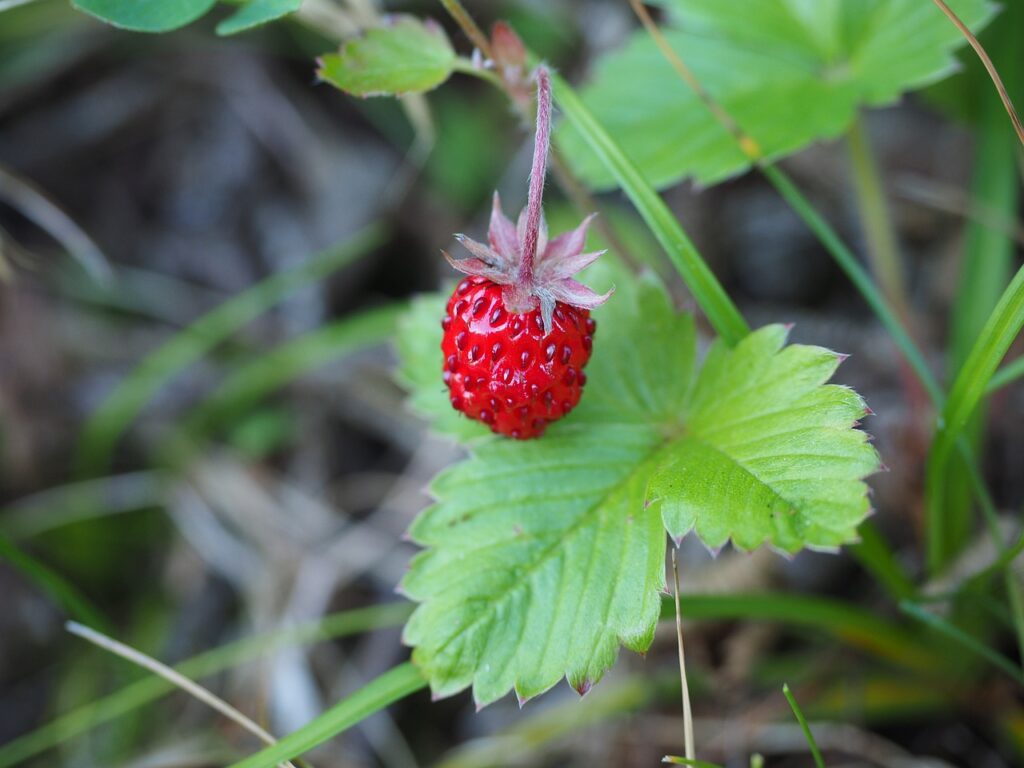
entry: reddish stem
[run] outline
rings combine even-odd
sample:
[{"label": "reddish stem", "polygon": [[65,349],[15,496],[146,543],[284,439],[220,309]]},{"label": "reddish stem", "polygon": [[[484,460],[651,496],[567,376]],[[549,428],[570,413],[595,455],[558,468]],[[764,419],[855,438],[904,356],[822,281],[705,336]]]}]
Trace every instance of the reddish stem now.
[{"label": "reddish stem", "polygon": [[539,229],[542,213],[542,201],[550,139],[551,108],[551,88],[548,70],[542,65],[536,69],[537,91],[537,110],[535,143],[532,167],[530,175],[526,225],[522,246],[523,250],[517,282],[519,286],[527,287],[533,284],[533,269],[537,250]]}]

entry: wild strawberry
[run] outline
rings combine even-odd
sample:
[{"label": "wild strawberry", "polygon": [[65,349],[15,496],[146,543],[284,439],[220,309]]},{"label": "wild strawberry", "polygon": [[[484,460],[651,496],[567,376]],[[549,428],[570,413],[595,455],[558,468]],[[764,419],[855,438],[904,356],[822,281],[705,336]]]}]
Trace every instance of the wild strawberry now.
[{"label": "wild strawberry", "polygon": [[542,210],[542,196],[549,137],[551,104],[549,75],[542,66],[537,72],[538,92],[537,131],[528,202],[515,227],[502,211],[498,194],[494,196],[487,246],[458,234],[456,238],[474,257],[458,260],[444,254],[454,268],[470,276],[458,285],[448,303],[443,326],[444,381],[449,388],[453,407],[501,434],[521,439],[540,436],[548,424],[564,416],[578,404],[586,379],[583,369],[590,357],[595,325],[588,311],[608,299],[612,291],[600,296],[571,277],[605,252],[583,253],[589,216],[577,228],[548,241]]}]

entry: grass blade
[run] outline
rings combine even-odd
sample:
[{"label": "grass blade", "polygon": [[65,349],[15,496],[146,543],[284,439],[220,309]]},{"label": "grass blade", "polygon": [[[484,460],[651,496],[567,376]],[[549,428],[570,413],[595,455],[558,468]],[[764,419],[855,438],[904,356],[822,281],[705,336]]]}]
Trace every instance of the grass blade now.
[{"label": "grass blade", "polygon": [[186,434],[194,438],[214,427],[218,423],[251,407],[265,397],[305,373],[348,354],[383,343],[393,334],[398,317],[405,308],[403,303],[369,310],[350,316],[284,343],[241,368],[226,379],[216,392],[195,409],[186,422]]},{"label": "grass blade", "polygon": [[420,671],[409,661],[386,672],[303,727],[283,738],[276,744],[234,764],[229,768],[272,768],[283,760],[294,758],[332,738],[391,704],[426,687],[428,683]]},{"label": "grass blade", "polygon": [[[71,633],[93,644],[149,671],[188,693],[200,701],[234,722],[267,744],[275,744],[275,739],[271,734],[248,718],[227,702],[178,672],[149,656],[140,652],[133,648],[91,628],[69,620],[65,628]],[[286,768],[296,768],[291,762],[286,761],[280,764]]]},{"label": "grass blade", "polygon": [[1004,672],[1019,684],[1024,686],[1024,674],[1018,666],[1004,656],[989,648],[975,638],[950,623],[941,617],[927,610],[918,604],[910,601],[904,601],[900,603],[901,611],[934,629]]},{"label": "grass blade", "polygon": [[[840,601],[825,598],[768,592],[753,592],[715,595],[681,594],[681,610],[684,618],[694,620],[763,620],[822,631],[849,645],[914,670],[933,673],[946,664],[940,651],[930,647],[912,632],[879,617],[874,613]],[[668,620],[675,616],[672,599],[663,600],[661,619]]]},{"label": "grass blade", "polygon": [[1024,355],[1007,364],[993,375],[986,390],[987,395],[1010,384],[1024,376]]},{"label": "grass blade", "polygon": [[[352,635],[375,629],[400,625],[411,614],[411,606],[403,603],[394,603],[335,614],[314,622],[236,641],[198,655],[174,667],[176,671],[193,679],[199,679],[242,664],[265,653],[295,644],[305,644]],[[157,677],[147,677],[127,686],[105,697],[64,714],[47,724],[0,747],[0,768],[10,768],[46,750],[163,697],[175,689],[171,684]]]},{"label": "grass blade", "polygon": [[990,380],[1024,324],[1024,267],[1022,267],[1006,289],[985,325],[954,383],[944,409],[928,461],[926,476],[928,527],[928,564],[932,573],[936,573],[944,565],[949,545],[944,536],[943,521],[943,494],[950,455],[988,388]]},{"label": "grass blade", "polygon": [[632,162],[587,109],[569,85],[562,78],[552,75],[555,100],[565,116],[575,127],[612,174],[664,249],[711,324],[726,343],[732,346],[749,333],[749,326],[662,199]]},{"label": "grass blade", "polygon": [[825,763],[805,717],[790,689],[788,684],[783,684],[783,692],[791,708],[803,731],[813,758],[817,768],[825,768]]},{"label": "grass blade", "polygon": [[861,540],[848,548],[852,555],[896,601],[912,598],[917,594],[917,588],[906,574],[902,566],[876,527],[867,522],[861,525],[858,530]]},{"label": "grass blade", "polygon": [[304,286],[321,280],[379,245],[383,239],[383,228],[374,224],[339,247],[333,248],[293,269],[272,275],[215,308],[178,333],[148,356],[120,383],[87,423],[77,449],[76,466],[80,476],[102,473],[108,465],[119,438],[166,381],[201,358],[214,347],[291,294]]},{"label": "grass blade", "polygon": [[696,768],[723,768],[717,764],[711,763],[706,761],[670,755],[667,755],[662,758],[662,763],[689,766]]},{"label": "grass blade", "polygon": [[96,607],[74,586],[47,566],[21,550],[3,534],[0,532],[0,561],[6,560],[16,569],[21,572],[64,610],[69,615],[79,620],[101,627],[106,627],[110,625]]},{"label": "grass blade", "polygon": [[[979,219],[972,219],[966,231],[959,277],[950,330],[949,376],[951,380],[960,371],[989,314],[1012,275],[1014,244],[1012,235]],[[1013,220],[1019,203],[1017,169],[1006,160],[1015,152],[1016,140],[1005,118],[1002,103],[982,72],[975,70],[968,74],[970,86],[979,92],[978,116],[974,131],[975,155],[970,205],[1000,219]],[[954,557],[969,536],[971,519],[970,490],[966,469],[961,461],[953,460],[948,467],[945,495],[941,501],[945,551],[940,554],[944,562]],[[1024,32],[1024,6],[1015,5],[1005,11],[987,34],[994,58],[1007,75],[1007,84],[1014,93],[1024,93],[1024,81],[1018,75],[1016,41]],[[965,430],[964,438],[977,454],[981,449],[987,410],[983,400]]]}]

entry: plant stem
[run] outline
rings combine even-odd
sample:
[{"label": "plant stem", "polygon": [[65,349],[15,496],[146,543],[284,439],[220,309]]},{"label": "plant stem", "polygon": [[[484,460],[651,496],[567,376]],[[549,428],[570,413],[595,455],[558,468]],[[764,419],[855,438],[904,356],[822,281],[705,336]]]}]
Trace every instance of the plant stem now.
[{"label": "plant stem", "polygon": [[519,265],[518,284],[525,287],[532,285],[534,263],[537,251],[539,229],[542,214],[543,190],[546,174],[548,153],[550,141],[551,103],[551,87],[549,74],[545,66],[539,66],[536,71],[537,87],[537,102],[536,131],[533,158],[529,182],[526,225],[522,243],[523,251]]},{"label": "plant stem", "polygon": [[481,29],[459,0],[440,0],[443,6],[471,41],[487,59],[493,59],[493,52],[489,41],[486,35]]},{"label": "plant stem", "polygon": [[989,75],[999,94],[1000,98],[1013,126],[1019,140],[1024,146],[1024,127],[998,72],[985,50],[976,37],[943,0],[934,0],[935,3],[957,28],[967,40],[978,56]]},{"label": "plant stem", "polygon": [[676,550],[674,546],[671,550],[671,558],[674,580],[675,615],[681,683],[681,690],[684,724],[684,743],[685,757],[689,760],[695,760],[695,749],[692,712],[686,671],[683,636],[682,620],[679,593],[679,576]]},{"label": "plant stem", "polygon": [[826,768],[822,756],[805,717],[790,689],[788,684],[783,684],[783,692],[805,736],[814,761],[817,768]]},{"label": "plant stem", "polygon": [[[153,658],[136,650],[97,631],[73,621],[68,621],[65,628],[71,633],[103,649],[152,672],[185,691],[198,700],[225,716],[268,745],[273,745],[277,743],[274,737],[227,702],[178,672]],[[282,760],[280,765],[289,768],[296,768],[289,760]]]},{"label": "plant stem", "polygon": [[862,115],[858,112],[847,134],[850,162],[857,199],[873,269],[890,304],[895,308],[905,327],[912,328],[900,255],[876,159],[871,147]]}]

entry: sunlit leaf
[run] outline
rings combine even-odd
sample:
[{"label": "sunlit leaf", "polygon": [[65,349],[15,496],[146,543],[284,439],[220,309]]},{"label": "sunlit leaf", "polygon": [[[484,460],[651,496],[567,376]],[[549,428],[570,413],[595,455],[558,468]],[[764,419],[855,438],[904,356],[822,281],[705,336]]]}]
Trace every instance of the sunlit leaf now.
[{"label": "sunlit leaf", "polygon": [[422,21],[411,16],[401,15],[389,17],[384,26],[369,30],[364,37],[347,42],[339,54],[326,55],[321,58],[318,73],[320,78],[353,95],[362,96],[397,95],[431,90],[449,78],[456,62],[456,55],[443,29],[432,20]]},{"label": "sunlit leaf", "polygon": [[[587,281],[598,286],[617,285],[615,297],[594,313],[598,325],[586,389],[579,407],[539,440],[523,442],[492,438],[471,444],[471,457],[441,474],[430,488],[437,501],[416,520],[409,534],[427,549],[416,557],[401,586],[419,604],[404,634],[436,695],[450,695],[471,686],[478,704],[487,704],[513,689],[523,699],[539,694],[566,677],[577,690],[587,690],[613,663],[620,645],[644,652],[653,636],[664,579],[665,529],[678,537],[693,528],[709,547],[717,548],[730,539],[744,549],[766,542],[788,553],[806,546],[829,548],[855,539],[855,527],[869,512],[863,477],[878,468],[877,456],[863,433],[851,428],[866,410],[860,398],[849,389],[825,384],[841,358],[827,349],[784,344],[786,329],[776,325],[757,331],[732,350],[716,342],[699,374],[695,372],[696,336],[691,317],[675,312],[661,284],[651,274],[637,278],[611,263],[590,269]],[[444,297],[419,302],[401,328],[404,375],[417,408],[435,415],[449,432],[453,413],[440,380],[439,320]]]}]

